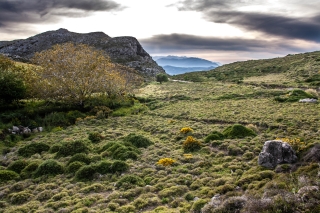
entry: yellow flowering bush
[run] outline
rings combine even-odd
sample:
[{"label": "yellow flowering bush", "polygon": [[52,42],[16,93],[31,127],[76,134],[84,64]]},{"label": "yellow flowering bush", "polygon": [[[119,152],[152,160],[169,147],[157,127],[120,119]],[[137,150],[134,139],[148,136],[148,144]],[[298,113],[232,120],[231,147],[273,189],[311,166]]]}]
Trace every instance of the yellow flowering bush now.
[{"label": "yellow flowering bush", "polygon": [[164,166],[170,166],[176,161],[170,158],[163,158],[161,159],[156,163]]},{"label": "yellow flowering bush", "polygon": [[183,127],[180,131],[180,133],[186,134],[190,132],[194,132],[192,131],[194,130],[189,127]]},{"label": "yellow flowering bush", "polygon": [[306,148],[306,143],[301,141],[299,138],[290,139],[288,138],[276,138],[276,140],[280,140],[284,142],[289,143],[294,150],[298,153],[301,151],[305,150]]},{"label": "yellow flowering bush", "polygon": [[188,136],[186,140],[183,143],[183,147],[184,151],[189,152],[187,151],[192,151],[190,152],[198,150],[201,148],[201,142],[197,141],[196,139],[191,136]]},{"label": "yellow flowering bush", "polygon": [[192,159],[193,157],[193,155],[189,153],[190,154],[183,154],[184,158],[187,159]]}]

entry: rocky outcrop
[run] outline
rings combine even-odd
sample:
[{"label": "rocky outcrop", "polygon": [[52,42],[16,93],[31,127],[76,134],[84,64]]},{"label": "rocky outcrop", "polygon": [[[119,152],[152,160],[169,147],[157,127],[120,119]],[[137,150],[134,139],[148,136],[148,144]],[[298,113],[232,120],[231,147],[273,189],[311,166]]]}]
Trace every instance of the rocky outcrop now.
[{"label": "rocky outcrop", "polygon": [[83,34],[71,32],[65,29],[61,29],[54,31],[50,31],[39,34],[29,38],[11,41],[0,41],[0,53],[4,54],[13,59],[24,62],[29,62],[35,53],[51,48],[53,45],[71,42],[77,44],[85,44],[104,51],[109,55],[112,61],[135,69],[145,76],[149,77],[153,77],[160,73],[165,73],[162,67],[158,66],[156,62],[151,57],[143,48],[136,38],[132,37],[118,37],[112,38],[102,32],[95,32]]},{"label": "rocky outcrop", "polygon": [[295,163],[297,159],[295,152],[289,144],[281,141],[279,140],[273,140],[271,141],[266,141],[263,147],[262,151],[259,155],[258,162],[261,166],[274,169],[278,164],[288,164]]}]

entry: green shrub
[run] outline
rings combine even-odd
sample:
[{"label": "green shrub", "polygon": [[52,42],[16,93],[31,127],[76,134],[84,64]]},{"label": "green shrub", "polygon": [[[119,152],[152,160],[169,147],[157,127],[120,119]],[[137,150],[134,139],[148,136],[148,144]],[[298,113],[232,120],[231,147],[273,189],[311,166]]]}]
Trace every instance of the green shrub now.
[{"label": "green shrub", "polygon": [[122,160],[131,159],[136,160],[138,158],[138,154],[136,150],[129,147],[121,146],[122,147],[118,147],[113,153],[112,151],[112,157],[115,159]]},{"label": "green shrub", "polygon": [[201,210],[208,201],[204,199],[199,199],[197,200],[193,203],[193,204],[191,208],[191,211],[194,213],[199,213],[203,212]]},{"label": "green shrub", "polygon": [[235,145],[234,144],[230,144],[227,148],[229,156],[230,155],[235,156],[241,154],[243,154],[243,150]]},{"label": "green shrub", "polygon": [[10,200],[12,204],[21,204],[26,202],[33,197],[33,195],[27,192],[23,191],[22,192],[14,193],[13,192],[10,196]]},{"label": "green shrub", "polygon": [[60,150],[61,146],[62,145],[57,144],[53,144],[55,145],[52,145],[49,151],[51,153],[56,153]]},{"label": "green shrub", "polygon": [[54,127],[67,126],[71,124],[69,121],[65,112],[51,112],[51,113],[47,115],[43,118],[43,122],[45,126],[50,127]]},{"label": "green shrub", "polygon": [[154,143],[147,138],[141,135],[137,135],[133,133],[131,133],[125,137],[124,140],[131,143],[132,144],[136,147],[139,148],[143,148],[141,147],[145,148],[153,144]]},{"label": "green shrub", "polygon": [[103,137],[100,133],[96,132],[92,132],[90,133],[89,134],[88,139],[93,143],[99,143],[103,138]]},{"label": "green shrub", "polygon": [[78,153],[74,155],[73,155],[68,162],[68,166],[71,163],[76,161],[85,163],[86,164],[90,164],[91,162],[90,156],[89,158],[88,155],[84,153]]},{"label": "green shrub", "polygon": [[113,166],[112,162],[106,161],[102,161],[97,165],[96,170],[98,173],[103,174],[112,173],[113,171],[112,164]]},{"label": "green shrub", "polygon": [[304,91],[299,89],[294,89],[296,90],[289,91],[286,95],[282,96],[275,97],[275,99],[273,100],[280,102],[295,102],[301,100],[299,99],[312,98],[317,98],[317,97]]},{"label": "green shrub", "polygon": [[16,161],[15,161],[9,165],[7,169],[15,172],[19,174],[20,174],[20,173],[28,164],[29,163],[24,160],[18,160]]},{"label": "green shrub", "polygon": [[79,161],[75,161],[71,163],[67,166],[67,169],[66,169],[68,173],[76,173],[81,167],[85,165],[85,163]]},{"label": "green shrub", "polygon": [[36,171],[35,172],[35,176],[38,177],[44,175],[52,175],[54,176],[58,174],[62,174],[64,171],[64,167],[56,161],[51,159],[49,159],[40,164]]},{"label": "green shrub", "polygon": [[39,153],[46,151],[48,151],[50,148],[50,146],[44,143],[40,142],[34,142],[36,143],[32,143],[20,148],[18,151],[18,154],[21,156],[25,157],[29,157],[37,153],[41,154]]},{"label": "green shrub", "polygon": [[242,138],[250,136],[256,136],[256,133],[252,130],[244,126],[239,124],[235,124],[235,125],[230,126],[226,128],[223,132],[223,135],[227,138],[233,139],[236,138]]},{"label": "green shrub", "polygon": [[0,183],[6,182],[10,180],[15,180],[19,179],[19,174],[16,173],[16,172],[9,170],[0,170]]},{"label": "green shrub", "polygon": [[75,111],[69,111],[66,115],[67,120],[68,118],[69,123],[74,124],[75,124],[75,123],[78,117],[79,118],[83,118],[87,116],[83,113],[77,110],[73,110]]},{"label": "green shrub", "polygon": [[112,172],[123,172],[128,170],[129,169],[129,165],[125,162],[120,160],[117,160],[113,162],[112,167]]},{"label": "green shrub", "polygon": [[224,139],[224,135],[221,133],[217,131],[214,131],[208,135],[205,139],[204,141],[207,143],[214,140],[222,140]]},{"label": "green shrub", "polygon": [[145,182],[139,177],[135,175],[127,175],[123,177],[117,182],[116,186],[119,188],[122,188],[127,189],[132,188],[136,186],[144,186],[145,184]]},{"label": "green shrub", "polygon": [[178,186],[174,186],[167,188],[166,188],[159,192],[159,196],[160,198],[173,197],[181,196],[187,192],[188,191],[188,187],[184,185],[176,185]]},{"label": "green shrub", "polygon": [[39,163],[35,162],[33,162],[29,164],[22,170],[20,175],[22,179],[23,178],[25,179],[27,178],[31,178],[32,176],[39,166]]},{"label": "green shrub", "polygon": [[76,179],[85,181],[88,180],[93,180],[94,176],[94,175],[96,172],[95,168],[94,167],[90,165],[85,165],[87,166],[82,166],[76,173],[75,175]]},{"label": "green shrub", "polygon": [[162,83],[163,82],[168,82],[168,76],[164,73],[159,73],[161,74],[157,74],[156,77],[156,81],[160,83],[161,85]]},{"label": "green shrub", "polygon": [[26,87],[24,83],[20,78],[19,76],[9,71],[4,71],[1,67],[0,72],[0,101],[7,103],[11,103],[22,99],[26,96]]},{"label": "green shrub", "polygon": [[103,192],[105,190],[105,186],[103,184],[97,183],[95,183],[91,185],[86,187],[82,188],[80,192],[84,193],[88,194],[86,193],[90,193],[94,192],[96,193]]},{"label": "green shrub", "polygon": [[60,148],[57,154],[58,157],[63,156],[63,157],[77,154],[78,153],[88,153],[89,149],[84,141],[80,140],[75,140],[77,141],[67,142],[63,143]]}]

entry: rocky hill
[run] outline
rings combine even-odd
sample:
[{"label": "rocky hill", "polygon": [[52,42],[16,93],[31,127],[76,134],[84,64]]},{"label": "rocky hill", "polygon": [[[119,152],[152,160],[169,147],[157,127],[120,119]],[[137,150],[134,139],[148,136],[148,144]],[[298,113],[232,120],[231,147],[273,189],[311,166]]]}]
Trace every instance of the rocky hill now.
[{"label": "rocky hill", "polygon": [[137,70],[146,77],[154,77],[156,74],[165,72],[162,67],[158,66],[156,62],[151,57],[143,48],[136,38],[132,37],[116,37],[112,38],[102,32],[95,32],[83,34],[71,32],[65,29],[60,29],[55,31],[50,31],[39,34],[26,39],[15,40],[11,41],[0,41],[0,53],[4,54],[15,60],[27,62],[33,57],[34,53],[42,51],[50,48],[54,45],[68,42],[72,42],[78,44],[86,44],[105,51],[109,55],[113,62],[114,62],[131,67]]}]

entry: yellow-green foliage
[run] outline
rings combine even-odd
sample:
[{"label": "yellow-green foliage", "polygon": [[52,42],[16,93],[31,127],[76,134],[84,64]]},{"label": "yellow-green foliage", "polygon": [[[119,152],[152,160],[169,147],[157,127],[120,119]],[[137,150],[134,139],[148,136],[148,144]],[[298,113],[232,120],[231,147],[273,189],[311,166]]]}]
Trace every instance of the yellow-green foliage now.
[{"label": "yellow-green foliage", "polygon": [[176,161],[170,158],[163,158],[161,159],[156,163],[164,166],[170,166]]},{"label": "yellow-green foliage", "polygon": [[280,140],[289,144],[290,144],[293,149],[298,153],[305,150],[307,146],[305,142],[303,142],[298,138],[291,139],[287,138],[276,138],[276,140]]},{"label": "yellow-green foliage", "polygon": [[186,151],[195,151],[200,149],[201,147],[201,142],[200,142],[191,136],[188,136],[186,140],[183,143],[183,149]]},{"label": "yellow-green foliage", "polygon": [[193,129],[189,127],[183,127],[180,131],[180,133],[186,134],[190,132],[193,132]]}]

